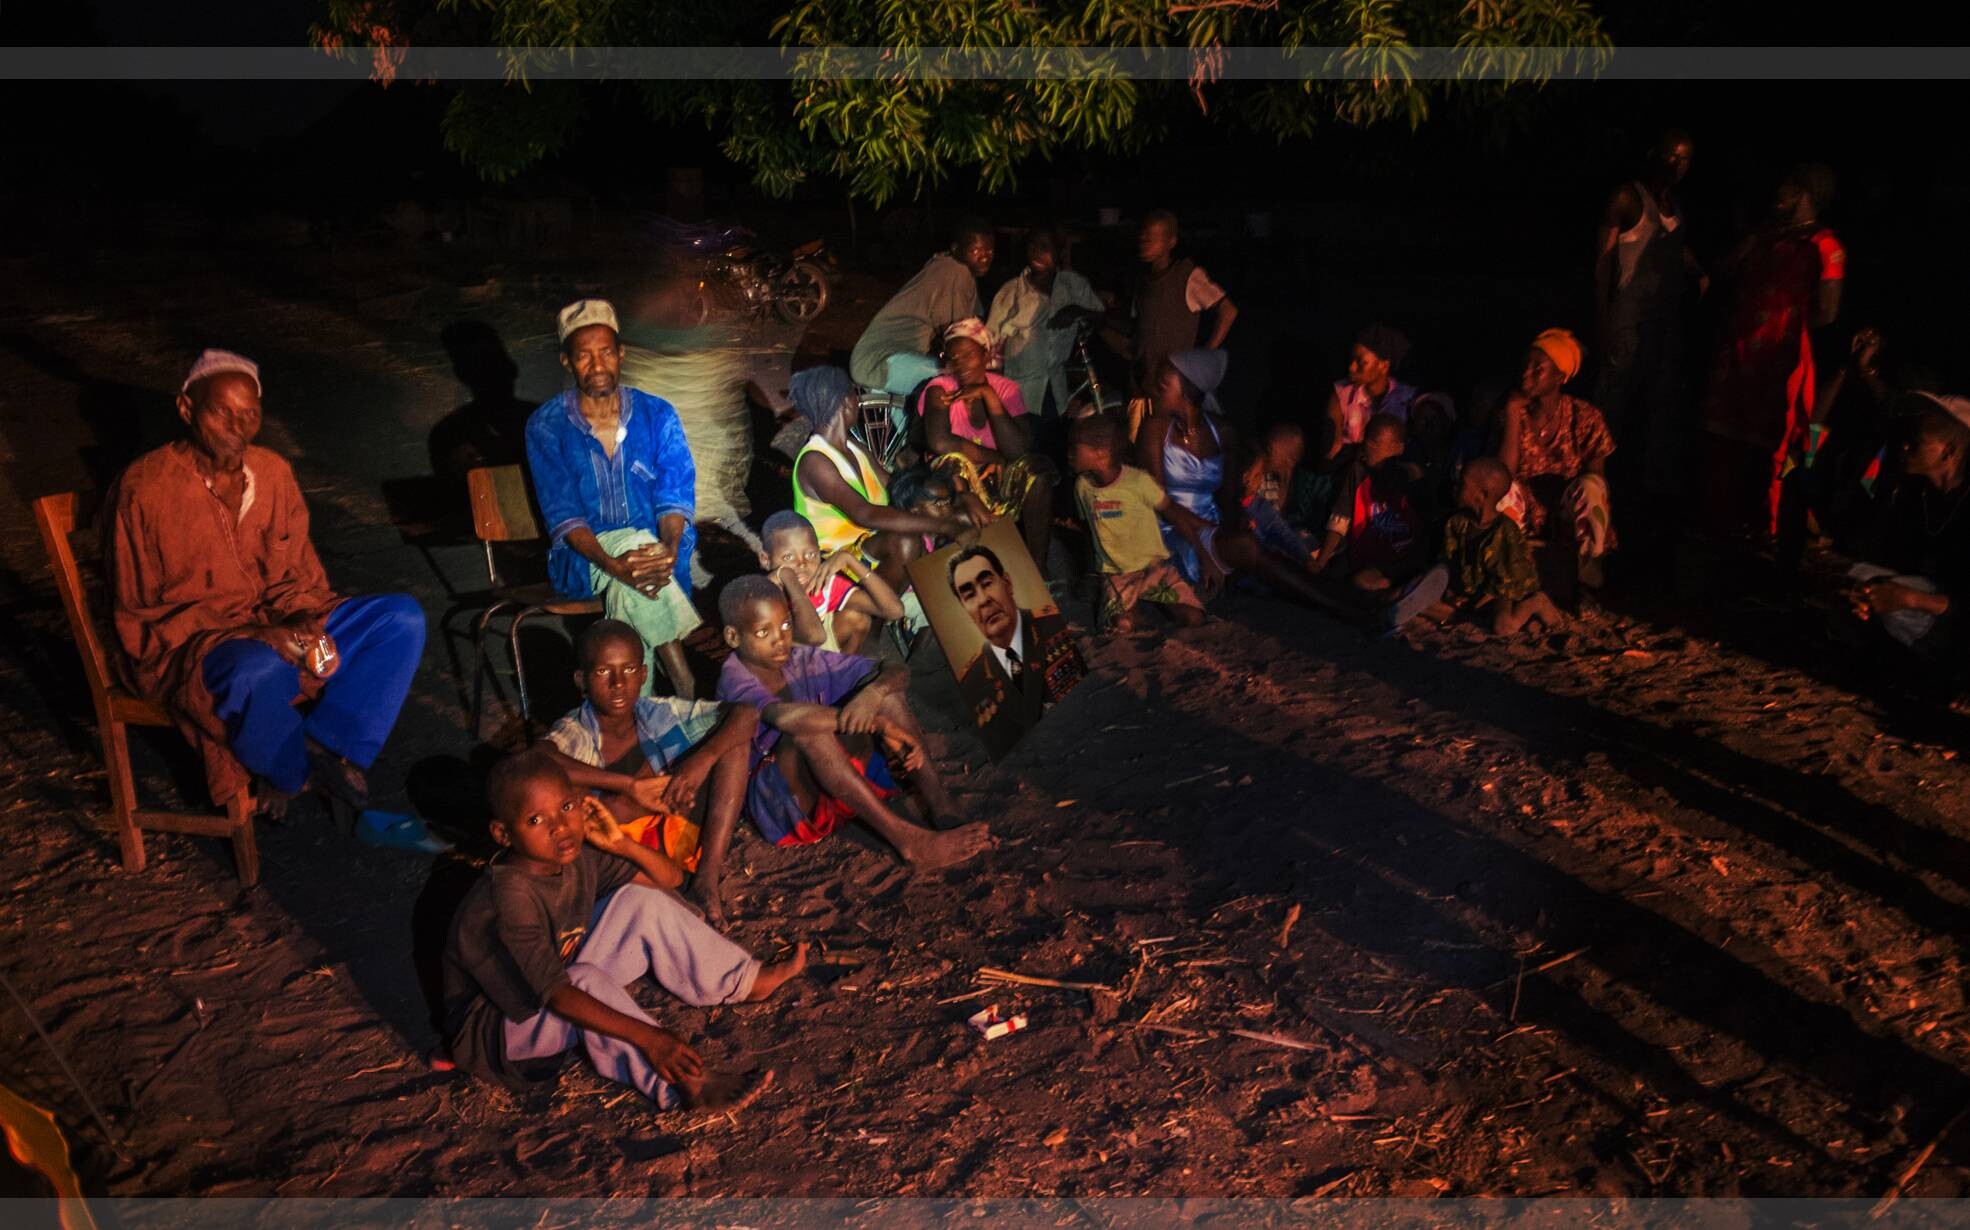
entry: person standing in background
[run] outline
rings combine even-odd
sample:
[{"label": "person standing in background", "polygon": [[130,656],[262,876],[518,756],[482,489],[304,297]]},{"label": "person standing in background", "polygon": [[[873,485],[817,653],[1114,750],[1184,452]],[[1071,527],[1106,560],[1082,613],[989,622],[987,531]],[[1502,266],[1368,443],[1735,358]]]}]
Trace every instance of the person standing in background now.
[{"label": "person standing in background", "polygon": [[1598,232],[1594,275],[1601,364],[1593,398],[1615,435],[1626,443],[1617,469],[1627,484],[1663,490],[1674,481],[1676,440],[1672,428],[1682,393],[1683,303],[1686,287],[1693,277],[1700,295],[1709,284],[1686,243],[1687,231],[1679,187],[1692,164],[1694,145],[1687,133],[1671,129],[1660,137],[1644,175],[1617,188],[1609,199]]}]

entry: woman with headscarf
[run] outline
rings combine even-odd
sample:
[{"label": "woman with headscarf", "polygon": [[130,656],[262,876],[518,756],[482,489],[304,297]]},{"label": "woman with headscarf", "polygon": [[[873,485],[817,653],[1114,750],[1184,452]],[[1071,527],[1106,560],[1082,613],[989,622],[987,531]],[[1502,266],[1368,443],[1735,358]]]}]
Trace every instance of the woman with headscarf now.
[{"label": "woman with headscarf", "polygon": [[[1234,430],[1218,416],[1215,391],[1224,377],[1229,358],[1224,350],[1187,350],[1169,356],[1151,390],[1151,411],[1137,438],[1138,463],[1183,511],[1201,523],[1192,539],[1167,523],[1162,530],[1172,563],[1208,600],[1233,572],[1249,573],[1274,589],[1351,618],[1361,612],[1325,593],[1303,561],[1291,559],[1263,546],[1251,532],[1243,511],[1243,467]],[[1385,628],[1398,627],[1442,595],[1442,583],[1396,590],[1375,614]]]},{"label": "woman with headscarf", "polygon": [[1035,449],[1020,385],[988,368],[994,342],[983,321],[973,317],[954,322],[944,332],[944,370],[925,385],[920,405],[932,467],[951,475],[961,494],[974,495],[995,517],[1016,516],[1035,564],[1045,577],[1051,526],[1055,468]]},{"label": "woman with headscarf", "polygon": [[1845,252],[1832,231],[1818,222],[1833,193],[1833,174],[1822,165],[1796,167],[1779,186],[1772,219],[1739,247],[1731,263],[1732,292],[1723,344],[1716,355],[1703,408],[1703,427],[1708,436],[1706,500],[1716,528],[1730,530],[1751,524],[1767,535],[1776,533],[1782,476],[1789,456],[1803,451],[1814,407],[1816,376],[1810,330],[1830,324],[1837,317],[1844,280]]},{"label": "woman with headscarf", "polygon": [[857,403],[858,391],[847,372],[831,366],[795,372],[790,385],[790,399],[814,431],[796,456],[792,480],[794,510],[811,523],[823,555],[853,546],[898,594],[909,588],[908,564],[922,554],[925,534],[951,538],[969,528],[969,523],[959,517],[938,517],[890,507],[886,472],[864,449],[849,438],[850,415]]},{"label": "woman with headscarf", "polygon": [[1570,541],[1582,584],[1599,585],[1601,559],[1614,545],[1605,472],[1616,444],[1599,409],[1564,392],[1562,387],[1580,372],[1584,354],[1573,333],[1555,327],[1537,335],[1527,353],[1519,389],[1507,399],[1501,417],[1497,457],[1516,478],[1501,507],[1530,537]]},{"label": "woman with headscarf", "polygon": [[1409,351],[1409,341],[1400,331],[1383,324],[1373,324],[1362,330],[1352,346],[1347,379],[1335,382],[1326,411],[1331,429],[1326,457],[1333,459],[1347,446],[1360,444],[1367,421],[1375,414],[1386,414],[1405,423],[1417,389],[1393,378]]}]

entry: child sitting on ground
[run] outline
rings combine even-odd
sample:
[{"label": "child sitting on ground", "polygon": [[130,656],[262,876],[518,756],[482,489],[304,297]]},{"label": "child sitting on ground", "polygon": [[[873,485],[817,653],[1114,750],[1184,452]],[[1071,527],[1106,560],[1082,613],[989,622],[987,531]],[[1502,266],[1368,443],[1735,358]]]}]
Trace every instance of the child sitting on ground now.
[{"label": "child sitting on ground", "polygon": [[[908,511],[949,520],[953,518],[969,518],[973,527],[982,528],[995,519],[972,494],[959,492],[951,475],[920,462],[900,472],[890,481],[889,494],[892,506]],[[929,554],[948,544],[950,539],[926,533],[923,538],[925,554]]]},{"label": "child sitting on ground", "polygon": [[795,637],[800,643],[845,653],[858,653],[878,619],[894,621],[904,619],[904,607],[896,592],[848,546],[823,559],[813,526],[799,513],[785,509],[770,516],[762,528],[759,564],[782,588],[793,614]]},{"label": "child sitting on ground", "polygon": [[1243,476],[1244,504],[1252,534],[1264,545],[1290,558],[1311,561],[1312,549],[1287,518],[1285,510],[1305,454],[1305,436],[1302,428],[1292,423],[1278,423],[1268,430],[1255,457]]},{"label": "child sitting on ground", "polygon": [[1384,632],[1392,632],[1425,613],[1441,600],[1448,577],[1443,569],[1429,567],[1419,518],[1407,494],[1417,472],[1401,460],[1407,433],[1402,421],[1384,413],[1369,417],[1355,456],[1341,474],[1322,546],[1314,555],[1310,570],[1323,576],[1331,598]]},{"label": "child sitting on ground", "polygon": [[625,989],[647,974],[685,1002],[700,1006],[763,1000],[806,968],[808,945],[799,944],[787,960],[764,965],[714,930],[672,892],[683,872],[661,853],[628,839],[607,809],[581,792],[554,758],[536,748],[498,763],[487,781],[491,836],[502,848],[459,905],[444,955],[445,1020],[450,1060],[476,1075],[517,1087],[556,1076],[563,1053],[580,1043],[599,1073],[637,1088],[661,1108],[714,1105],[740,1095],[740,1089],[709,1077],[698,1054],[675,1034],[658,1026]]},{"label": "child sitting on ground", "polygon": [[1400,461],[1407,441],[1403,422],[1387,414],[1376,414],[1367,421],[1357,455],[1343,473],[1328,518],[1324,542],[1314,557],[1312,570],[1336,579],[1349,579],[1358,590],[1373,592],[1387,590],[1398,580],[1413,573],[1426,563],[1418,521],[1406,491],[1416,475]]},{"label": "child sitting on ground", "polygon": [[1410,494],[1423,524],[1433,525],[1450,510],[1447,505],[1454,492],[1450,489],[1453,470],[1451,458],[1456,428],[1456,407],[1447,393],[1427,392],[1418,395],[1411,404],[1406,426],[1407,444],[1403,459],[1419,476],[1410,488]]},{"label": "child sitting on ground", "polygon": [[[736,578],[721,594],[719,606],[726,642],[734,651],[721,667],[719,698],[759,708],[762,719],[753,747],[747,811],[763,837],[781,847],[815,843],[850,819],[859,819],[891,844],[904,861],[923,871],[960,864],[991,844],[985,824],[962,821],[923,745],[923,734],[907,702],[908,667],[898,663],[882,668],[869,659],[794,643],[790,602],[768,577],[753,575]],[[888,804],[899,792],[892,767],[909,782],[933,828],[914,823]],[[723,852],[707,847],[697,875],[706,885],[701,901],[716,901]]]},{"label": "child sitting on ground", "polygon": [[577,641],[575,681],[586,700],[550,728],[542,749],[559,763],[575,785],[598,796],[632,839],[659,849],[688,870],[698,865],[701,846],[725,849],[743,806],[750,761],[750,742],[757,728],[758,712],[746,706],[638,695],[647,669],[641,637],[628,624],[604,619],[590,626]]},{"label": "child sitting on ground", "polygon": [[1540,588],[1538,573],[1528,544],[1519,525],[1497,507],[1512,486],[1512,475],[1502,462],[1488,457],[1474,459],[1466,465],[1457,490],[1457,509],[1446,522],[1444,542],[1445,567],[1449,570],[1451,602],[1439,604],[1429,613],[1442,621],[1451,617],[1460,606],[1478,610],[1490,606],[1491,632],[1499,636],[1511,636],[1536,619],[1549,630],[1564,626],[1564,617]]},{"label": "child sitting on ground", "polygon": [[1141,600],[1162,605],[1177,623],[1191,628],[1204,622],[1203,602],[1171,560],[1157,520],[1162,517],[1199,548],[1200,558],[1210,558],[1198,543],[1199,519],[1172,500],[1148,473],[1119,461],[1125,438],[1121,424],[1109,416],[1099,415],[1073,420],[1069,426],[1069,467],[1077,474],[1075,496],[1082,516],[1089,526],[1103,586],[1097,621],[1104,631],[1122,633],[1134,629],[1133,607]]}]

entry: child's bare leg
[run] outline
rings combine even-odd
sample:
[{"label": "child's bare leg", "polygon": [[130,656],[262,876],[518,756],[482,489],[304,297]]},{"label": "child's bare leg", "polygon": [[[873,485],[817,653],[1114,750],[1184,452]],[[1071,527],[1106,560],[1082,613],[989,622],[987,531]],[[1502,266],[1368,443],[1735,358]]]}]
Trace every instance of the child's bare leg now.
[{"label": "child's bare leg", "polygon": [[1521,605],[1526,608],[1525,614],[1529,620],[1537,619],[1548,631],[1565,627],[1567,623],[1566,616],[1549,597],[1541,591],[1522,601]]},{"label": "child's bare leg", "polygon": [[832,630],[840,653],[857,654],[873,628],[873,616],[857,611],[841,609],[832,616]]},{"label": "child's bare leg", "polygon": [[1491,632],[1494,636],[1507,637],[1514,635],[1524,626],[1527,616],[1521,609],[1523,603],[1503,598],[1493,601],[1492,610]]},{"label": "child's bare leg", "polygon": [[661,663],[672,683],[674,692],[677,697],[688,700],[697,698],[695,680],[685,655],[682,640],[665,642],[656,647],[655,655]]},{"label": "child's bare leg", "polygon": [[1538,619],[1547,627],[1553,627],[1558,610],[1542,591],[1518,600],[1497,599],[1493,623],[1494,635],[1510,636],[1522,631],[1533,619]]},{"label": "child's bare leg", "polygon": [[1049,577],[1047,560],[1051,540],[1054,481],[1051,475],[1038,475],[1033,478],[1020,509],[1019,518],[1027,547],[1043,580]]},{"label": "child's bare leg", "polygon": [[[965,816],[956,806],[943,785],[940,775],[926,747],[922,767],[908,776],[909,784],[922,801],[934,823],[940,828],[951,829],[965,822]],[[882,707],[883,715],[907,732],[922,746],[925,742],[923,732],[903,692],[894,692],[887,696]],[[891,763],[890,770],[900,777],[897,764]]]},{"label": "child's bare leg", "polygon": [[787,982],[803,973],[808,963],[810,944],[804,941],[796,944],[793,954],[784,960],[763,964],[755,977],[753,988],[747,998],[747,1002],[758,1002],[768,998]]},{"label": "child's bare leg", "polygon": [[899,595],[908,590],[911,584],[907,566],[923,553],[922,535],[913,533],[882,531],[871,536],[863,546],[875,564],[875,571]]},{"label": "child's bare leg", "polygon": [[731,748],[717,760],[697,802],[702,810],[699,865],[689,886],[689,895],[713,925],[723,924],[725,917],[722,895],[723,865],[744,803],[750,770],[750,743],[743,743]]},{"label": "child's bare leg", "polygon": [[890,808],[877,794],[851,760],[840,739],[833,733],[793,736],[795,756],[786,755],[784,736],[778,765],[804,806],[810,806],[817,792],[824,792],[848,805],[859,818],[895,847],[900,857],[920,870],[931,870],[964,862],[989,846],[991,838],[984,824],[974,823],[942,833],[916,825]]},{"label": "child's bare leg", "polygon": [[1128,601],[1131,589],[1124,578],[1103,574],[1100,579],[1097,616],[1098,627],[1107,635],[1122,635],[1134,631],[1137,625],[1133,610],[1135,603]]}]

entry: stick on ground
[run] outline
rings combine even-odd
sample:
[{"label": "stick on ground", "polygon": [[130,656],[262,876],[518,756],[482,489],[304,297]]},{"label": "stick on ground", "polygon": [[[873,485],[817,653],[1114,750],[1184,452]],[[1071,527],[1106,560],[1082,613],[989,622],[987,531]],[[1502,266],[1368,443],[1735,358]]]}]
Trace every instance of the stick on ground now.
[{"label": "stick on ground", "polygon": [[1099,991],[1115,993],[1114,988],[1103,984],[1060,980],[1019,974],[990,967],[982,967],[977,974],[980,980],[993,983],[1008,983],[1088,992]]},{"label": "stick on ground", "polygon": [[1928,1162],[1939,1147],[1970,1114],[1970,1106],[1958,1111],[1898,1175],[1892,1187],[1871,1209],[1869,1215],[1869,1221],[1878,1220],[1886,1214]]}]

